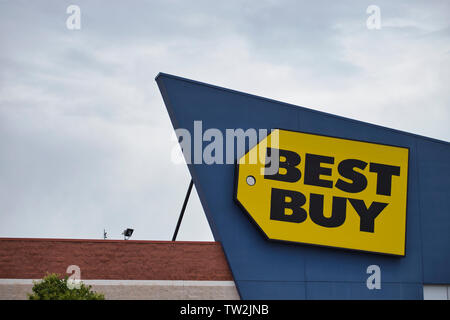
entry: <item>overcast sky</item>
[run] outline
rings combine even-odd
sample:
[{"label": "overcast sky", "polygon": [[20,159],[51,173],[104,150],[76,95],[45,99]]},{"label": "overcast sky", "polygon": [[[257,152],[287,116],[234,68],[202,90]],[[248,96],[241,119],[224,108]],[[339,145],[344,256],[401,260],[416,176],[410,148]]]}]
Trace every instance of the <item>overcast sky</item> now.
[{"label": "overcast sky", "polygon": [[[171,139],[172,127],[154,78],[161,71],[352,118],[448,141],[450,137],[450,1],[290,1],[268,0],[236,1],[105,1],[36,1],[0,0],[0,237],[101,238],[104,227],[110,239],[120,239],[122,230],[127,227],[136,229],[132,239],[161,240],[171,239],[190,179],[186,165],[174,165],[170,160],[174,143]],[[197,195],[194,190],[179,233],[178,240],[213,240]],[[66,26],[67,6],[77,4],[81,10],[81,30],[69,30]],[[381,29],[368,30],[366,8],[373,4],[381,9]]]}]

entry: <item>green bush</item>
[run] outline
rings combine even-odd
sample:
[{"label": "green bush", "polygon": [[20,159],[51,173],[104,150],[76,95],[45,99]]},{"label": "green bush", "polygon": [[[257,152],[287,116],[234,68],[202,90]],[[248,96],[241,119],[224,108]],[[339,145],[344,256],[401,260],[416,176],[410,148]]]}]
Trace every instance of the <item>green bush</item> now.
[{"label": "green bush", "polygon": [[91,286],[87,286],[80,282],[79,288],[69,289],[67,284],[68,280],[67,275],[63,278],[57,274],[49,274],[40,281],[33,282],[34,284],[32,289],[33,293],[28,295],[29,300],[104,300],[104,295],[100,293],[97,293],[91,290]]}]

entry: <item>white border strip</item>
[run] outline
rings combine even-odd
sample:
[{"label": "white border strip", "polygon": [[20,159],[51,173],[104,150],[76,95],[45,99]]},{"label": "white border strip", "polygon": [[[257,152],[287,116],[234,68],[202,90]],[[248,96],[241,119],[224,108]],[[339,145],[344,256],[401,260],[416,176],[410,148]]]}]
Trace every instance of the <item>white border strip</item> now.
[{"label": "white border strip", "polygon": [[[113,285],[117,286],[121,285],[132,286],[196,286],[203,286],[234,287],[235,285],[234,281],[215,281],[193,280],[81,280],[84,284],[89,285]],[[34,281],[38,281],[42,279],[0,279],[0,285],[32,285]]]}]

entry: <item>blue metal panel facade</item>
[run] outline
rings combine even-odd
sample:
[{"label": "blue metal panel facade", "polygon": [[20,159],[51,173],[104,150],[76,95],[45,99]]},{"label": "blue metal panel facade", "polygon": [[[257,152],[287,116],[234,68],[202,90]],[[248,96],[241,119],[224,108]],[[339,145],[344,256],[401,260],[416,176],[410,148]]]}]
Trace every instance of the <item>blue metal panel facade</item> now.
[{"label": "blue metal panel facade", "polygon": [[[159,74],[156,79],[174,128],[185,128],[194,134],[194,120],[202,120],[203,131],[209,128],[219,129],[225,135],[225,129],[267,129],[278,128],[405,147],[410,149],[405,257],[399,257],[338,249],[272,242],[267,240],[233,200],[235,177],[235,166],[230,164],[187,164],[193,179],[215,239],[221,242],[239,292],[242,299],[423,299],[423,283],[450,283],[450,143],[440,141],[287,104],[166,74]],[[381,270],[381,290],[369,290],[366,285],[368,276],[366,272],[368,265],[378,265]],[[236,159],[243,155],[237,154]]]}]

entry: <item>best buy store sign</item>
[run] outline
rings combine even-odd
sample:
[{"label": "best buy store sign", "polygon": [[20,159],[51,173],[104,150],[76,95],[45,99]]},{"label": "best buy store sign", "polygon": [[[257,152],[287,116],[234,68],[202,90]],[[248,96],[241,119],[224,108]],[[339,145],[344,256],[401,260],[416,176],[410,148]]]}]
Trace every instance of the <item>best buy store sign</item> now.
[{"label": "best buy store sign", "polygon": [[[268,174],[266,161],[251,161],[260,150],[255,146],[239,160],[235,198],[269,239],[359,250],[405,256],[405,239],[409,150],[404,148],[278,129],[259,143],[265,150],[266,156],[277,150],[279,157],[279,165],[275,174]],[[279,140],[276,150],[271,145],[270,139],[274,134],[278,134]]]}]

